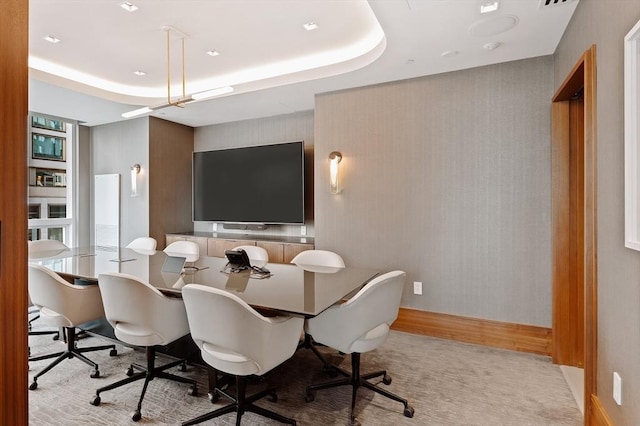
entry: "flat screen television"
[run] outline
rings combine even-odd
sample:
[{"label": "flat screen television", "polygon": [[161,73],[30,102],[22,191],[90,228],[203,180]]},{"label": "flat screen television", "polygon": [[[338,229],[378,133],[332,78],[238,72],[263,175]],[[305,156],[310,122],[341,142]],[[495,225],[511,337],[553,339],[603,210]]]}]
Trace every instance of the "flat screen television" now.
[{"label": "flat screen television", "polygon": [[193,152],[193,221],[278,224],[304,224],[304,146],[303,141],[198,152]]}]

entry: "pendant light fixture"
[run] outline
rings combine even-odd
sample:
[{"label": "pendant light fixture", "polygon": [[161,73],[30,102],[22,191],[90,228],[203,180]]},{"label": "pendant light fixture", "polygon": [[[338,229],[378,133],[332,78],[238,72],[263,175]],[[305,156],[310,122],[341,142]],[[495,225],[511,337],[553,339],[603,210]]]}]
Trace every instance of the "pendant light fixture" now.
[{"label": "pendant light fixture", "polygon": [[[186,92],[185,62],[185,42],[186,34],[172,26],[163,26],[162,28],[166,34],[167,66],[167,102],[161,105],[144,107],[131,111],[123,113],[121,117],[130,118],[142,115],[165,108],[173,106],[178,107],[184,107],[187,103],[210,98],[233,92],[233,87],[226,86],[187,95]],[[180,98],[172,99],[171,94],[171,37],[173,33],[181,39],[181,55],[182,77],[182,92]]]}]

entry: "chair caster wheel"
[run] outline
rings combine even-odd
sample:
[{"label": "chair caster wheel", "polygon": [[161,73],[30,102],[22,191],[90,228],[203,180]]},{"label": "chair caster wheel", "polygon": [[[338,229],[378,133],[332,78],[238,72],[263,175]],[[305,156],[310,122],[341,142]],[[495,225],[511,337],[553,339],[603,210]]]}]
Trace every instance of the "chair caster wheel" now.
[{"label": "chair caster wheel", "polygon": [[405,417],[412,418],[414,414],[414,411],[413,407],[409,406],[408,406],[404,409],[404,413],[403,413]]},{"label": "chair caster wheel", "polygon": [[384,385],[390,385],[392,381],[392,378],[389,376],[385,374],[382,381]]},{"label": "chair caster wheel", "polygon": [[269,394],[268,393],[268,397],[269,401],[270,401],[274,403],[278,401],[278,398],[276,393],[274,392]]},{"label": "chair caster wheel", "polygon": [[211,403],[216,403],[219,399],[219,395],[214,391],[208,393],[208,398]]},{"label": "chair caster wheel", "polygon": [[116,349],[111,349],[109,353],[109,356],[113,357],[117,356],[118,353]]},{"label": "chair caster wheel", "polygon": [[29,386],[29,390],[36,390],[38,386],[37,382],[36,381],[32,382]]},{"label": "chair caster wheel", "polygon": [[191,396],[197,396],[198,394],[197,386],[193,386],[189,388],[188,394]]},{"label": "chair caster wheel", "polygon": [[101,398],[97,395],[96,394],[90,402],[92,404],[90,405],[99,406],[101,402]]},{"label": "chair caster wheel", "polygon": [[132,366],[131,366],[126,370],[125,374],[130,377],[131,376],[134,374],[134,370]]},{"label": "chair caster wheel", "polygon": [[94,372],[90,374],[90,377],[93,378],[98,378],[100,377],[100,373],[99,370],[95,370]]},{"label": "chair caster wheel", "polygon": [[60,339],[60,338],[59,334],[57,334],[53,336],[52,339],[52,340],[56,341]]},{"label": "chair caster wheel", "polygon": [[141,414],[140,410],[133,411],[131,419],[135,422],[139,421],[141,418],[142,417]]},{"label": "chair caster wheel", "polygon": [[309,403],[314,401],[314,394],[310,392],[306,392],[308,393],[305,396],[305,402]]},{"label": "chair caster wheel", "polygon": [[186,363],[185,363],[178,365],[178,370],[182,372],[185,372],[187,370]]}]

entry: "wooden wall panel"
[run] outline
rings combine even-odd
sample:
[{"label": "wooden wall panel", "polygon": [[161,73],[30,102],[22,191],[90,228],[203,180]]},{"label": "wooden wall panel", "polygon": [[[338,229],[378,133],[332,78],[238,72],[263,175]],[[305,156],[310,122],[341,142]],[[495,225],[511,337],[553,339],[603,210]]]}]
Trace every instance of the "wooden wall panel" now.
[{"label": "wooden wall panel", "polygon": [[567,259],[571,243],[568,230],[570,225],[570,157],[570,132],[565,117],[569,117],[570,105],[568,101],[552,103],[552,222],[553,244],[553,263],[552,267],[553,283],[553,318],[552,327],[554,331],[553,362],[563,365],[569,357],[566,336],[571,335],[570,311],[568,307],[570,303],[570,296],[568,292],[563,290],[569,286],[571,276],[570,265]]},{"label": "wooden wall panel", "polygon": [[585,425],[590,426],[615,426],[599,399],[596,395],[591,395],[590,411],[588,417],[587,415],[588,423],[585,422]]},{"label": "wooden wall panel", "polygon": [[149,128],[149,235],[158,241],[160,250],[167,233],[193,231],[192,212],[191,172],[192,153],[194,149],[194,128],[153,117],[149,117]]},{"label": "wooden wall panel", "polygon": [[[561,197],[569,197],[568,209],[561,211],[553,208],[554,235],[554,310],[553,314],[554,338],[554,361],[562,364],[584,366],[585,424],[591,424],[593,411],[593,396],[597,396],[598,306],[597,239],[596,108],[596,49],[594,44],[580,58],[554,95],[552,107],[553,126],[552,139],[552,163],[562,163],[562,175],[556,173],[552,179],[567,189],[568,193],[553,191],[553,205],[568,205]],[[564,156],[568,148],[569,157],[568,164]],[[558,274],[559,269],[555,265],[561,265],[563,275]],[[565,227],[556,227],[559,222],[564,223]],[[555,149],[556,144],[563,149]]]},{"label": "wooden wall panel", "polygon": [[[582,99],[570,99],[552,103],[552,218],[553,240],[553,286],[554,290],[553,311],[553,326],[554,334],[553,359],[555,363],[580,367],[584,366],[584,207],[584,103]],[[577,77],[567,82],[575,84],[575,80],[584,81]],[[578,72],[583,72],[585,66],[578,66]]]},{"label": "wooden wall panel", "polygon": [[460,316],[401,308],[397,319],[391,329],[457,341],[549,356],[551,355],[551,329],[547,328],[528,325],[508,323]]},{"label": "wooden wall panel", "polygon": [[0,50],[2,57],[0,64],[0,81],[2,129],[0,133],[0,181],[2,185],[0,200],[0,425],[20,426],[28,424],[27,368],[27,267],[27,205],[26,196],[27,180],[26,159],[28,83],[27,57],[28,53],[28,0],[3,0],[0,18]]},{"label": "wooden wall panel", "polygon": [[572,223],[571,254],[573,258],[571,262],[574,265],[572,283],[570,290],[570,299],[573,322],[572,326],[573,330],[570,341],[572,346],[571,352],[573,355],[571,365],[584,368],[584,342],[585,330],[584,315],[585,309],[584,300],[585,236],[584,232],[585,220],[585,189],[584,185],[585,175],[585,167],[584,160],[585,156],[584,135],[584,100],[580,98],[571,102],[570,114],[571,138],[571,149],[574,153],[571,163],[572,196],[574,209],[572,213]]}]

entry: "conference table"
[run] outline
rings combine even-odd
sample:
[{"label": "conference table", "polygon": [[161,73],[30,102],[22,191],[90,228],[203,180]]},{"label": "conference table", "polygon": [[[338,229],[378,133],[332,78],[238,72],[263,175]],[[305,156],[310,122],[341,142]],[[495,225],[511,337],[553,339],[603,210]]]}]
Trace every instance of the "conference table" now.
[{"label": "conference table", "polygon": [[47,267],[65,277],[95,283],[100,273],[109,272],[117,272],[129,274],[145,280],[166,294],[179,297],[183,286],[190,283],[195,283],[226,290],[235,294],[254,308],[276,311],[309,317],[317,315],[333,304],[354,293],[380,272],[374,269],[349,267],[341,268],[319,267],[301,265],[270,263],[264,266],[272,273],[267,278],[248,271],[230,273],[224,271],[228,261],[224,258],[201,256],[193,262],[187,262],[183,270],[176,273],[162,271],[167,255],[162,251],[147,251],[122,248],[80,247],[59,251],[42,253],[39,258],[31,258],[29,262],[34,262]]},{"label": "conference table", "polygon": [[[365,284],[380,272],[374,269],[349,267],[337,268],[302,265],[269,263],[263,266],[271,273],[267,277],[248,271],[228,272],[227,260],[223,258],[200,256],[194,261],[187,262],[179,272],[162,272],[168,255],[162,251],[149,251],[124,248],[82,247],[57,251],[43,252],[36,258],[31,257],[29,261],[49,268],[70,281],[96,285],[100,273],[115,272],[130,274],[148,282],[169,296],[180,297],[182,287],[191,282],[226,290],[236,295],[253,307],[262,312],[286,313],[308,317],[316,316],[335,303],[354,294]],[[201,364],[200,352],[188,335],[159,350],[167,354]],[[110,324],[104,319],[80,326],[86,332],[124,344],[117,339]],[[208,367],[210,391],[217,386],[217,373]],[[310,346],[309,337],[305,336],[304,346]]]}]

